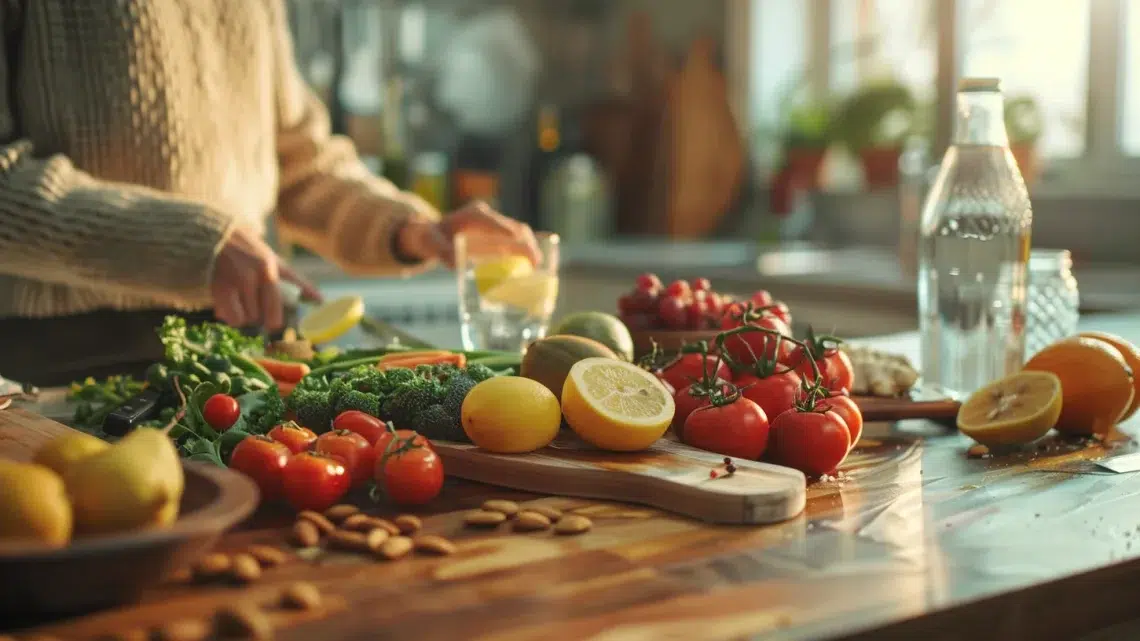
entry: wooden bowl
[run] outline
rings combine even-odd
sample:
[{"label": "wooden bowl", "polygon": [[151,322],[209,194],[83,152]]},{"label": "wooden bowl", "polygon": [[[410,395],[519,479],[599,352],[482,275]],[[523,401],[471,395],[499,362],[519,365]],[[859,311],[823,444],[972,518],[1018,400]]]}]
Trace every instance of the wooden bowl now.
[{"label": "wooden bowl", "polygon": [[714,346],[714,340],[721,330],[641,330],[631,332],[634,344],[635,358],[651,353],[655,341],[658,348],[668,354],[677,353],[683,345],[704,340],[709,343],[710,351]]},{"label": "wooden bowl", "polygon": [[211,548],[222,533],[248,516],[257,506],[259,497],[256,485],[242,474],[205,463],[184,462],[185,485],[179,518],[172,528],[144,530],[132,533],[75,539],[68,547],[48,551],[40,547],[6,545],[0,549],[0,618],[29,618],[78,614],[136,601],[146,589],[155,585],[174,572],[186,567]]}]

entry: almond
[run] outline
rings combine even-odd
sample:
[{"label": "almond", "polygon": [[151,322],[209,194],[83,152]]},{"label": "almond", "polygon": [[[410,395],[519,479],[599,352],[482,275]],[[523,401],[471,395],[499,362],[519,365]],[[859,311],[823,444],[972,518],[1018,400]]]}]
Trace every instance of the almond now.
[{"label": "almond", "polygon": [[436,535],[424,535],[415,538],[413,541],[415,550],[425,554],[440,556],[446,556],[454,553],[457,549],[454,543]]},{"label": "almond", "polygon": [[380,548],[391,536],[388,531],[382,528],[375,528],[365,534],[365,547],[369,550],[374,552],[379,550]]},{"label": "almond", "polygon": [[248,547],[245,551],[257,560],[262,567],[273,567],[285,563],[288,559],[288,555],[284,551],[272,546],[256,544]]},{"label": "almond", "polygon": [[260,578],[262,573],[261,566],[257,559],[249,554],[243,553],[235,555],[232,559],[232,566],[230,570],[230,575],[233,580],[242,584],[248,584]]},{"label": "almond", "polygon": [[210,636],[210,627],[205,621],[193,619],[175,620],[156,629],[154,636],[158,641],[202,641]]},{"label": "almond", "polygon": [[498,512],[510,517],[514,516],[519,512],[520,508],[518,504],[512,501],[492,499],[484,502],[482,506],[482,510],[489,511]]},{"label": "almond", "polygon": [[592,521],[588,518],[584,516],[575,514],[570,514],[562,517],[554,527],[555,533],[563,535],[575,535],[583,533],[591,529],[592,525]]},{"label": "almond", "polygon": [[294,523],[292,531],[292,541],[296,546],[304,548],[313,547],[319,544],[321,536],[321,532],[315,524],[311,520],[305,519],[300,519]]},{"label": "almond", "polygon": [[400,529],[392,522],[386,519],[374,517],[372,520],[372,527],[385,529],[392,536],[396,536],[400,534]]},{"label": "almond", "polygon": [[502,523],[507,520],[507,516],[502,512],[483,509],[481,510],[474,510],[467,512],[464,517],[464,521],[468,526],[475,527],[494,527]]},{"label": "almond", "polygon": [[306,510],[299,513],[297,516],[298,521],[305,520],[314,524],[322,535],[327,535],[337,528],[331,521],[321,514],[314,511]]},{"label": "almond", "polygon": [[317,587],[311,583],[302,581],[298,581],[291,584],[284,589],[282,593],[282,604],[285,608],[297,610],[312,610],[320,607],[322,603],[322,597]]},{"label": "almond", "polygon": [[392,536],[380,546],[378,554],[381,558],[389,560],[395,560],[405,556],[413,549],[413,543],[410,538],[402,536]]},{"label": "almond", "polygon": [[399,533],[406,535],[415,533],[422,529],[422,522],[420,518],[414,515],[404,514],[396,517],[393,522],[395,526],[399,529]]},{"label": "almond", "polygon": [[339,504],[331,507],[324,511],[324,516],[330,521],[334,523],[340,523],[352,516],[361,512],[357,506],[349,504]]},{"label": "almond", "polygon": [[524,510],[519,513],[514,522],[513,526],[516,531],[525,532],[529,532],[545,530],[551,528],[551,520],[546,516],[536,511],[530,510]]},{"label": "almond", "polygon": [[328,536],[328,547],[348,551],[364,551],[368,550],[367,541],[365,534],[358,532],[343,530],[337,530]]},{"label": "almond", "polygon": [[563,516],[563,512],[561,510],[552,507],[539,505],[540,506],[530,506],[525,509],[541,514],[550,520],[552,523],[558,521]]},{"label": "almond", "polygon": [[367,531],[374,527],[372,523],[373,519],[368,514],[358,513],[347,517],[342,521],[340,526],[342,529],[358,531]]},{"label": "almond", "polygon": [[216,635],[222,639],[233,638],[240,639],[267,640],[273,638],[273,628],[268,616],[258,607],[248,604],[238,604],[224,607],[217,611],[214,618],[214,630]]},{"label": "almond", "polygon": [[229,572],[232,566],[232,560],[230,556],[219,553],[211,553],[201,558],[195,565],[193,569],[194,578],[199,581],[209,581],[214,580],[224,575]]}]

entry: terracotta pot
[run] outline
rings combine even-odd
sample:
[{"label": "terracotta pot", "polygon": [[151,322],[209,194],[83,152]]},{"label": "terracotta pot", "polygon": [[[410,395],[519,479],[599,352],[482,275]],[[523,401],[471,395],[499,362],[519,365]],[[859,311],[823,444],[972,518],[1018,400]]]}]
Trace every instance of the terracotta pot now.
[{"label": "terracotta pot", "polygon": [[1021,173],[1027,185],[1032,185],[1039,176],[1040,168],[1039,160],[1035,144],[1031,142],[1024,142],[1020,143],[1012,143],[1010,147],[1013,155]]},{"label": "terracotta pot", "polygon": [[826,148],[796,148],[786,150],[786,168],[790,175],[791,182],[795,183],[809,190],[819,190],[821,183],[821,171],[826,153]]},{"label": "terracotta pot", "polygon": [[860,159],[863,167],[866,186],[867,190],[893,188],[898,185],[900,177],[899,161],[902,151],[901,147],[866,148],[860,152]]}]

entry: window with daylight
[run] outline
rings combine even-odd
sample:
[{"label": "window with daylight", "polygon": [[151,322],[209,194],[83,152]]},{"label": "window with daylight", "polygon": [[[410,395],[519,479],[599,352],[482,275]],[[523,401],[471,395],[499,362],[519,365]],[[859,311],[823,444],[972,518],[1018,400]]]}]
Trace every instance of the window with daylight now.
[{"label": "window with daylight", "polygon": [[832,0],[830,22],[831,67],[830,82],[832,91],[840,95],[847,94],[865,83],[889,78],[907,87],[919,101],[933,101],[936,66],[936,46],[937,32],[934,20],[934,0]]}]

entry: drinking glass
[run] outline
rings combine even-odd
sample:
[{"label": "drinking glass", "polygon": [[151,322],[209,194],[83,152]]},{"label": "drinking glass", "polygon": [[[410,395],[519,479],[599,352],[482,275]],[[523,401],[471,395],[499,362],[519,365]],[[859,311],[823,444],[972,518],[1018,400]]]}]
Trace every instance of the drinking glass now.
[{"label": "drinking glass", "polygon": [[531,342],[544,337],[557,301],[560,239],[557,234],[542,233],[536,234],[542,259],[534,266],[524,256],[479,253],[477,239],[467,234],[457,234],[455,238],[455,253],[462,343],[467,350],[523,351]]}]

